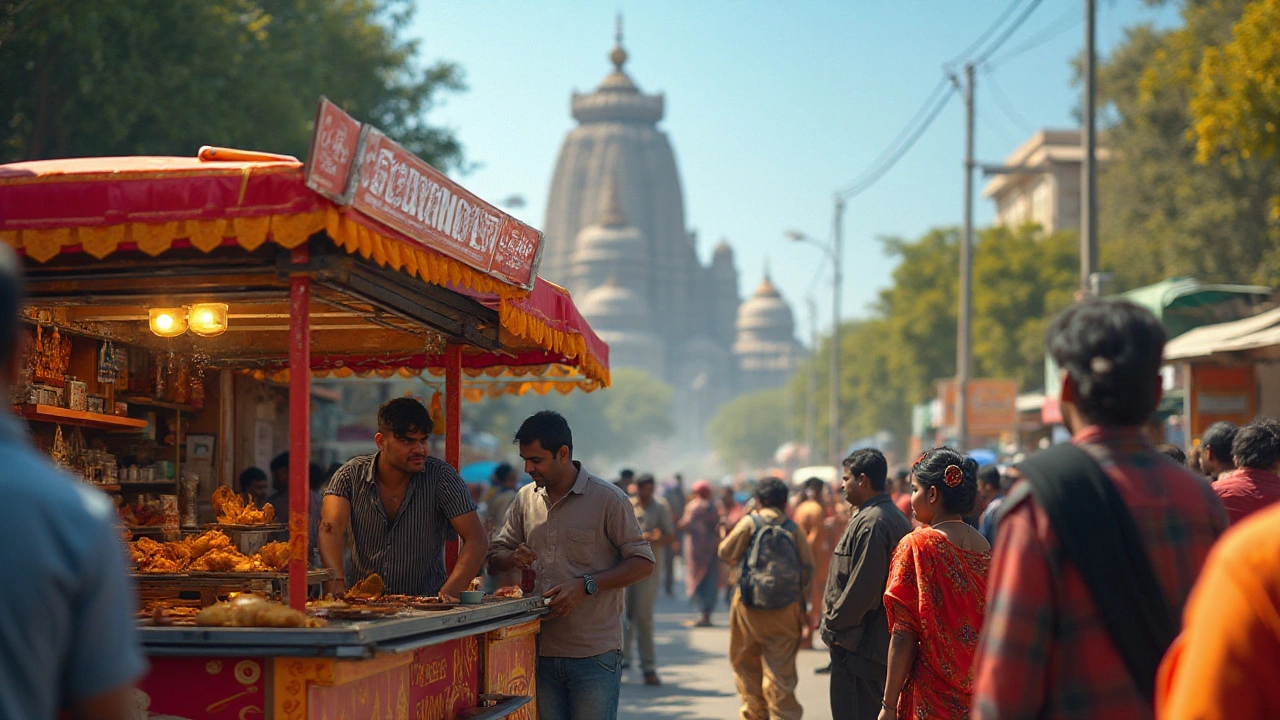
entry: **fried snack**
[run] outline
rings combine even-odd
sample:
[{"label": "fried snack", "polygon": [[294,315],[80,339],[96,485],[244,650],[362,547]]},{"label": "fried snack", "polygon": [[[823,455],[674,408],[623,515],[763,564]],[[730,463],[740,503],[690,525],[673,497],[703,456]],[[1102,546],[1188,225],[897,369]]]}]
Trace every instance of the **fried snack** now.
[{"label": "fried snack", "polygon": [[494,592],[493,596],[500,598],[515,598],[517,599],[525,597],[523,591],[519,586],[506,586],[508,587],[503,587]]},{"label": "fried snack", "polygon": [[308,617],[303,613],[278,603],[270,602],[259,596],[253,595],[242,595],[232,600],[216,603],[200,611],[195,618],[196,625],[205,626],[234,627],[269,627],[278,628],[323,627],[328,624],[323,620]]},{"label": "fried snack", "polygon": [[253,561],[249,558],[233,548],[211,550],[204,554],[190,564],[189,569],[193,571],[216,572],[249,572]]},{"label": "fried snack", "polygon": [[376,573],[371,573],[368,577],[358,582],[347,591],[346,598],[365,599],[370,599],[380,597],[384,589],[384,580]]},{"label": "fried snack", "polygon": [[246,505],[246,501],[228,487],[222,485],[213,493],[212,502],[219,523],[230,525],[257,525],[273,523],[275,516],[275,508],[269,503],[265,503],[260,510],[251,498]]},{"label": "fried snack", "polygon": [[191,537],[185,540],[189,547],[191,560],[197,560],[212,551],[232,549],[232,544],[229,538],[220,530],[214,529],[197,536]]},{"label": "fried snack", "polygon": [[280,541],[264,544],[257,555],[260,556],[261,562],[266,568],[276,571],[282,571],[287,567],[290,560],[290,548],[287,542]]}]

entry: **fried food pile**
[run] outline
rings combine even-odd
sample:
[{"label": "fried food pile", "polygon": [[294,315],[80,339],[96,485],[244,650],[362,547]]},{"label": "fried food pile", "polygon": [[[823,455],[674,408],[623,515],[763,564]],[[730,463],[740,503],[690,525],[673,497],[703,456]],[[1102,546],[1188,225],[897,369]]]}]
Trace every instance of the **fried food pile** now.
[{"label": "fried food pile", "polygon": [[213,493],[212,504],[219,523],[231,525],[260,525],[274,523],[275,515],[275,508],[269,503],[265,503],[260,510],[251,498],[246,505],[245,500],[227,486],[221,486]]},{"label": "fried food pile", "polygon": [[195,623],[200,626],[225,627],[294,628],[307,627],[325,627],[328,623],[322,619],[309,617],[305,614],[279,603],[268,601],[259,595],[242,595],[231,600],[216,603],[200,611],[195,617]]},{"label": "fried food pile", "polygon": [[289,556],[288,543],[282,542],[269,543],[253,556],[245,556],[233,546],[230,539],[220,530],[215,529],[179,542],[160,542],[144,537],[129,544],[132,560],[140,573],[219,572],[278,572],[287,567]]},{"label": "fried food pile", "polygon": [[165,510],[161,503],[139,496],[134,502],[120,506],[118,510],[121,521],[126,527],[143,527],[164,525],[165,519]]},{"label": "fried food pile", "polygon": [[509,586],[500,588],[493,593],[493,597],[504,598],[523,598],[524,594],[521,588],[517,586]]},{"label": "fried food pile", "polygon": [[371,573],[368,577],[358,582],[347,591],[346,596],[349,599],[369,599],[376,598],[382,595],[384,588],[384,580],[376,573]]}]

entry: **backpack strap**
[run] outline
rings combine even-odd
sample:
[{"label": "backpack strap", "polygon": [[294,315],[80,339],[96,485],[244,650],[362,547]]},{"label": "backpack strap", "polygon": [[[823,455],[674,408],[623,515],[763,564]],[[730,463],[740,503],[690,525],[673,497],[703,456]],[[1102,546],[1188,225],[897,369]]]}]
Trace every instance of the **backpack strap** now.
[{"label": "backpack strap", "polygon": [[1029,493],[1046,513],[1059,541],[1062,556],[1078,570],[1096,605],[1106,631],[1142,696],[1153,703],[1156,674],[1160,661],[1179,629],[1153,568],[1134,519],[1109,477],[1087,452],[1067,443],[1041,451],[1016,466],[1025,477]]}]

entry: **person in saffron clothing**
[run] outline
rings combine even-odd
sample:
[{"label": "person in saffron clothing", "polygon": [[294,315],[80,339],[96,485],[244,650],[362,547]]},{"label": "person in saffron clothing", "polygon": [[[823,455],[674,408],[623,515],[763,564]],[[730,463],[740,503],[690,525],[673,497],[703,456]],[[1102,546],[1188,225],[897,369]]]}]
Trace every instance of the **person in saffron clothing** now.
[{"label": "person in saffron clothing", "polygon": [[891,631],[885,692],[879,719],[959,720],[968,717],[972,688],[972,667],[986,606],[986,575],[991,561],[990,544],[962,518],[973,509],[977,492],[977,463],[948,447],[939,447],[926,452],[912,467],[912,506],[916,519],[925,525],[905,536],[894,551],[884,597]]},{"label": "person in saffron clothing", "polygon": [[701,616],[694,625],[700,627],[711,627],[711,615],[715,607],[718,588],[719,560],[716,553],[719,541],[718,528],[722,519],[712,498],[712,486],[707,480],[697,480],[692,487],[694,497],[686,506],[684,515],[679,523],[679,527],[684,533],[684,562],[686,570],[686,591],[689,598],[697,600]]}]

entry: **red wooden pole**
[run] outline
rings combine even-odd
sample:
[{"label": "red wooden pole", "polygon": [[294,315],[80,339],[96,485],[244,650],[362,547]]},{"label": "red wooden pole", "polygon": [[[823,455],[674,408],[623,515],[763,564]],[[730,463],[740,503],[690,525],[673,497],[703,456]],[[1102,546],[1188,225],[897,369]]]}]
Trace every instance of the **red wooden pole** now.
[{"label": "red wooden pole", "polygon": [[[310,354],[309,319],[310,277],[300,271],[290,275],[290,334],[289,338],[290,386],[289,416],[290,422],[289,501],[288,523],[290,550],[289,575],[289,591],[290,607],[304,611],[307,598],[307,583],[309,527],[310,385]],[[305,265],[309,258],[308,248],[304,245],[292,251],[291,260],[295,266]]]},{"label": "red wooden pole", "polygon": [[[446,460],[456,470],[460,470],[460,447],[461,369],[462,345],[449,344],[445,351],[446,371],[445,404],[446,426],[445,448]],[[459,550],[459,543],[454,539],[446,544],[445,553],[446,571],[451,573],[456,562]]]}]

